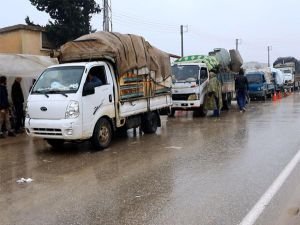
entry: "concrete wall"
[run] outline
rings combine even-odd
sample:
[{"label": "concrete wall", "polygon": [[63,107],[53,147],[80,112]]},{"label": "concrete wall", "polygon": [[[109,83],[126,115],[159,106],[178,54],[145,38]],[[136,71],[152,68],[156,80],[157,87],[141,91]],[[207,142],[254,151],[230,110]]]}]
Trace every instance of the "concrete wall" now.
[{"label": "concrete wall", "polygon": [[21,53],[22,53],[22,36],[20,32],[21,31],[11,31],[11,32],[0,34],[0,53],[16,54]]},{"label": "concrete wall", "polygon": [[41,31],[34,31],[30,30],[20,29],[21,30],[12,31],[0,34],[0,53],[15,54],[21,54],[42,55],[47,56],[49,55],[49,51],[42,48],[41,39],[42,41],[41,35]]}]

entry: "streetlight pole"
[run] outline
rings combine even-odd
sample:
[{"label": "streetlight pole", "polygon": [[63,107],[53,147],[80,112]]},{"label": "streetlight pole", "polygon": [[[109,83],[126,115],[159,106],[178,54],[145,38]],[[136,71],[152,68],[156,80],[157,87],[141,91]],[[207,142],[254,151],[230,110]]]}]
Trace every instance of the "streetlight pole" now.
[{"label": "streetlight pole", "polygon": [[270,51],[272,50],[272,46],[267,46],[268,56],[268,67],[270,67]]},{"label": "streetlight pole", "polygon": [[238,39],[234,40],[236,41],[236,51],[238,51],[239,44],[241,43],[241,39],[236,38]]},{"label": "streetlight pole", "polygon": [[[181,41],[181,57],[185,56],[184,55],[184,46],[183,33],[188,31],[188,27],[186,24],[185,26],[183,25],[180,26]],[[184,31],[184,26],[186,29],[186,31]]]}]

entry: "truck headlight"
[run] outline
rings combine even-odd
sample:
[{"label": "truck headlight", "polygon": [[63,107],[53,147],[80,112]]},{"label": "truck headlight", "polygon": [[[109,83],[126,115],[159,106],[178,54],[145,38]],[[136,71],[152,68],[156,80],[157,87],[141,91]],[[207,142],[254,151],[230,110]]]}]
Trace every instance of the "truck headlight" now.
[{"label": "truck headlight", "polygon": [[190,96],[189,94],[188,101],[198,100],[197,99],[197,95],[195,94],[191,94]]},{"label": "truck headlight", "polygon": [[28,112],[28,103],[26,103],[25,110],[24,109],[25,113],[25,117],[27,118],[30,118],[30,116]]},{"label": "truck headlight", "polygon": [[79,107],[79,102],[75,101],[71,101],[68,106],[65,114],[65,118],[68,119],[73,119],[77,118],[80,114]]}]

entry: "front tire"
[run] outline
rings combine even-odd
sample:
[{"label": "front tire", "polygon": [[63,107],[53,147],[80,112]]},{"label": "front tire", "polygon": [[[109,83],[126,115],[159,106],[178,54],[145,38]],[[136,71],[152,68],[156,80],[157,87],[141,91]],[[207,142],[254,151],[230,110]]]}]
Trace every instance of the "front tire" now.
[{"label": "front tire", "polygon": [[111,142],[113,133],[112,131],[112,127],[109,121],[105,118],[100,118],[102,119],[99,119],[95,126],[92,138],[91,137],[91,142],[93,146],[97,149],[101,150],[107,148]]}]

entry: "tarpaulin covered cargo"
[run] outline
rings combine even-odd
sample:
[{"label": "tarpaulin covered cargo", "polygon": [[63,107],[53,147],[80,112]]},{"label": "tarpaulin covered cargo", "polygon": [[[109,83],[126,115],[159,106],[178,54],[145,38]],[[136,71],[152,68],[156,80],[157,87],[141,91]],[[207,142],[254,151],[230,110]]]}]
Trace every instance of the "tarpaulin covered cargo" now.
[{"label": "tarpaulin covered cargo", "polygon": [[275,68],[286,65],[288,66],[288,64],[292,64],[295,68],[295,70],[296,74],[300,74],[300,63],[296,58],[292,57],[281,57],[277,58],[273,64],[273,65]]},{"label": "tarpaulin covered cargo", "polygon": [[121,75],[136,70],[143,71],[143,73],[149,73],[149,71],[154,71],[165,79],[171,76],[170,61],[170,55],[150,45],[143,37],[131,34],[123,34],[112,32],[98,32],[86,35],[85,35],[73,41],[68,42],[60,48],[60,53],[58,57],[61,63],[81,61],[87,61],[103,59],[109,59],[115,61],[118,75]]},{"label": "tarpaulin covered cargo", "polygon": [[214,56],[200,55],[193,55],[189,56],[183,57],[175,61],[174,63],[205,63],[208,69],[209,70],[210,70],[218,66],[219,65],[219,61]]},{"label": "tarpaulin covered cargo", "polygon": [[243,64],[243,60],[238,50],[237,50],[231,49],[233,50],[229,50],[231,59],[231,69],[232,71],[237,73],[239,72],[241,67]]}]

